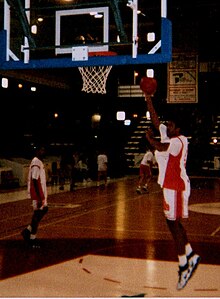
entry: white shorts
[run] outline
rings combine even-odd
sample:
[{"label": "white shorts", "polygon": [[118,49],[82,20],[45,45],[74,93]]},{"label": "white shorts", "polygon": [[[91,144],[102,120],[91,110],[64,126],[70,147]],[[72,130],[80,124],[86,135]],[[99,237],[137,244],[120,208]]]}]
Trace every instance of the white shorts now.
[{"label": "white shorts", "polygon": [[183,191],[179,191],[163,188],[163,197],[164,195],[163,203],[163,208],[165,216],[168,220],[175,220],[178,218],[188,218],[188,204],[190,193],[190,185],[187,184],[187,188]]}]

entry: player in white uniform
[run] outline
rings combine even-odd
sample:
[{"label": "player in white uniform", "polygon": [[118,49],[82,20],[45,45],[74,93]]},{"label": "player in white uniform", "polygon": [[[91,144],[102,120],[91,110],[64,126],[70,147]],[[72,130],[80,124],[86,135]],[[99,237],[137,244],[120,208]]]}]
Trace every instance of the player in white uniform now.
[{"label": "player in white uniform", "polygon": [[179,290],[185,287],[185,286],[197,267],[200,261],[200,255],[195,254],[188,240],[186,232],[181,222],[181,218],[188,218],[188,202],[190,194],[190,182],[186,172],[186,165],[188,149],[188,141],[186,137],[180,134],[180,127],[177,120],[171,119],[167,122],[167,125],[161,124],[152,103],[151,95],[145,95],[148,109],[150,113],[152,121],[156,129],[160,130],[161,136],[161,141],[155,140],[152,134],[152,130],[146,133],[146,138],[155,149],[155,157],[157,161],[159,169],[158,183],[160,184],[163,189],[164,202],[163,202],[164,214],[166,218],[167,224],[175,242],[177,250],[179,265],[177,289]]},{"label": "player in white uniform", "polygon": [[97,182],[97,186],[100,186],[101,181],[103,178],[104,182],[104,186],[107,186],[107,179],[108,163],[108,158],[105,152],[106,151],[100,151],[99,155],[97,157],[97,165],[98,171]]},{"label": "player in white uniform", "polygon": [[39,146],[36,151],[36,156],[32,160],[29,167],[28,180],[27,184],[28,190],[28,196],[32,201],[33,209],[33,213],[32,217],[31,224],[26,227],[22,232],[22,235],[25,241],[32,247],[39,247],[37,242],[36,237],[38,226],[41,220],[48,211],[47,200],[47,193],[46,176],[45,169],[43,161],[43,158],[45,154],[45,149],[43,146]]},{"label": "player in white uniform", "polygon": [[139,169],[139,176],[138,185],[136,189],[136,192],[140,194],[142,194],[142,189],[147,192],[149,192],[148,187],[149,184],[152,178],[152,168],[154,159],[154,155],[152,151],[149,148],[144,155],[141,161]]}]

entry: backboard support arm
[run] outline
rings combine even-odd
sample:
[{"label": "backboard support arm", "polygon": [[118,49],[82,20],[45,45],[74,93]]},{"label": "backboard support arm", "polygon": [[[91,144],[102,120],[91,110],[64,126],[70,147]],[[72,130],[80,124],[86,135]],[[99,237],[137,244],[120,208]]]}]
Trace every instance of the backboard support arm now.
[{"label": "backboard support arm", "polygon": [[112,0],[110,4],[114,15],[115,21],[117,28],[121,43],[122,42],[128,42],[128,38],[124,29],[124,27],[122,21],[120,12],[118,4],[119,0]]}]

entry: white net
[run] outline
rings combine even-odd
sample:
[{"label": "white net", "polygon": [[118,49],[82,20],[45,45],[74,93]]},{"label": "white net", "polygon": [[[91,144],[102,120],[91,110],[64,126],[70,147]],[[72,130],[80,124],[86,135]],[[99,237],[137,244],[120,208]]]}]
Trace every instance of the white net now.
[{"label": "white net", "polygon": [[82,91],[89,93],[97,93],[106,94],[106,84],[109,73],[112,67],[113,66],[88,66],[84,67],[78,67],[82,77],[83,83]]}]

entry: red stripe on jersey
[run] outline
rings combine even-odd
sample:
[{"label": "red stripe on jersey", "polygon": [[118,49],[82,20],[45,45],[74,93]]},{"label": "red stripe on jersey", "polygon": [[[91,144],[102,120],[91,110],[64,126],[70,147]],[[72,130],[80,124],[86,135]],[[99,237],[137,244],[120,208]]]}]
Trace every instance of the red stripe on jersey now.
[{"label": "red stripe on jersey", "polygon": [[171,155],[173,154],[169,154],[169,156],[164,180],[163,187],[168,189],[180,191],[185,190],[185,184],[183,180],[180,175],[181,173],[180,162],[182,154],[183,146],[182,147],[180,153],[176,156]]},{"label": "red stripe on jersey", "polygon": [[36,192],[35,187],[33,181],[34,180],[31,180],[30,185],[30,192],[31,198],[34,200],[38,200],[36,201],[42,200],[40,201],[44,200],[44,194],[42,189],[41,182],[40,178],[38,178],[37,183],[38,187],[37,187],[39,191],[40,195],[40,199],[39,196]]}]

